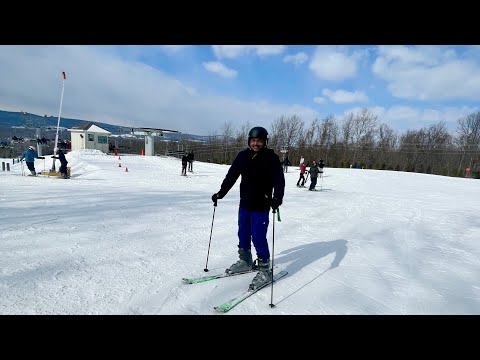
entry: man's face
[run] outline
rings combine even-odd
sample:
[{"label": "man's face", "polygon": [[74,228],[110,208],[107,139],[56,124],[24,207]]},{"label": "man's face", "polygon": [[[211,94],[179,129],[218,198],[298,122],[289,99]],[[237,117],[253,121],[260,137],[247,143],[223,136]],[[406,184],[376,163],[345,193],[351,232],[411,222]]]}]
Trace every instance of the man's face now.
[{"label": "man's face", "polygon": [[250,147],[253,151],[257,152],[264,147],[265,143],[265,141],[261,139],[257,138],[251,138],[250,141]]}]

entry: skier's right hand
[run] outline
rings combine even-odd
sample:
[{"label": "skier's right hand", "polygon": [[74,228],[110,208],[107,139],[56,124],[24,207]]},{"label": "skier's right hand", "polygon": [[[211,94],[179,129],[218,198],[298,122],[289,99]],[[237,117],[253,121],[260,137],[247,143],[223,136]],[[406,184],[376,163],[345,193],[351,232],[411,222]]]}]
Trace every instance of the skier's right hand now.
[{"label": "skier's right hand", "polygon": [[223,196],[220,196],[219,193],[216,193],[212,195],[212,198],[211,198],[214,203],[218,202],[216,201],[223,198]]}]

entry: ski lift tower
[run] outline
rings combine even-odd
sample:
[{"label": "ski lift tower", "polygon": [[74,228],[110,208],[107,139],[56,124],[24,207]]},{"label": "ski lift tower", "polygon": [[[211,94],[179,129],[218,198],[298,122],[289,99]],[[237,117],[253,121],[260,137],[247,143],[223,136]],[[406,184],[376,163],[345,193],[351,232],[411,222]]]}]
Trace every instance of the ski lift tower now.
[{"label": "ski lift tower", "polygon": [[152,128],[148,128],[143,127],[139,128],[131,128],[131,135],[139,135],[144,136],[145,140],[145,156],[154,156],[154,136],[160,136],[160,137],[164,136],[164,133],[181,133],[180,131],[164,129]]}]

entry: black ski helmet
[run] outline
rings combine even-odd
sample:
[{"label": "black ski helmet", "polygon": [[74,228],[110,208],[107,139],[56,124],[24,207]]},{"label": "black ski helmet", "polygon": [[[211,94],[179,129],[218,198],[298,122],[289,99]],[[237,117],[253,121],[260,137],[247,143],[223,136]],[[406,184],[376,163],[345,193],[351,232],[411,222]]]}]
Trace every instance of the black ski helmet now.
[{"label": "black ski helmet", "polygon": [[250,146],[250,142],[251,138],[257,138],[265,141],[265,147],[267,146],[268,142],[268,133],[266,129],[262,127],[254,127],[249,131],[248,138],[248,146]]}]

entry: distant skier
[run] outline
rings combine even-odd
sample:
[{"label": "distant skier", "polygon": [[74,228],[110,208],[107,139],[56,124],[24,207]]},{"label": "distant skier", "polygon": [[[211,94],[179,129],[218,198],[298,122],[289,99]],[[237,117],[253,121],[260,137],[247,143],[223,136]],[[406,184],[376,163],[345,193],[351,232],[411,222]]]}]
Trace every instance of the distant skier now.
[{"label": "distant skier", "polygon": [[286,174],[288,171],[288,166],[292,165],[291,164],[289,159],[288,156],[284,159],[283,164],[283,169]]},{"label": "distant skier", "polygon": [[54,154],[56,154],[59,156],[52,156],[53,159],[57,159],[60,160],[61,165],[60,168],[61,177],[64,179],[69,179],[70,177],[67,172],[67,166],[68,162],[66,159],[64,154],[62,150],[57,147],[54,150]]},{"label": "distant skier", "polygon": [[[304,162],[302,162],[300,166],[300,176],[297,182],[297,187],[304,187],[305,181],[305,177],[304,175],[306,171],[306,166]],[[301,184],[300,186],[300,181],[302,181]]]},{"label": "distant skier", "polygon": [[194,155],[193,151],[190,151],[187,156],[188,164],[188,170],[189,172],[193,172],[193,167]]},{"label": "distant skier", "polygon": [[182,174],[180,175],[186,176],[188,159],[187,155],[184,154],[182,157]]},{"label": "distant skier", "polygon": [[31,173],[32,174],[28,176],[37,176],[34,164],[35,158],[40,159],[45,159],[45,157],[39,157],[37,152],[33,146],[28,146],[30,147],[26,150],[25,150],[20,159],[21,162],[24,158],[27,165],[27,166]]},{"label": "distant skier", "polygon": [[301,156],[299,165],[300,169],[303,163],[304,165],[304,158],[305,157]]},{"label": "distant skier", "polygon": [[315,187],[317,182],[318,175],[320,171],[318,165],[314,159],[312,162],[312,166],[311,166],[309,171],[311,180],[311,182],[308,190],[311,191],[315,191]]},{"label": "distant skier", "polygon": [[320,171],[319,171],[322,176],[323,176],[324,163],[323,159],[320,159],[319,162],[318,166]]}]

